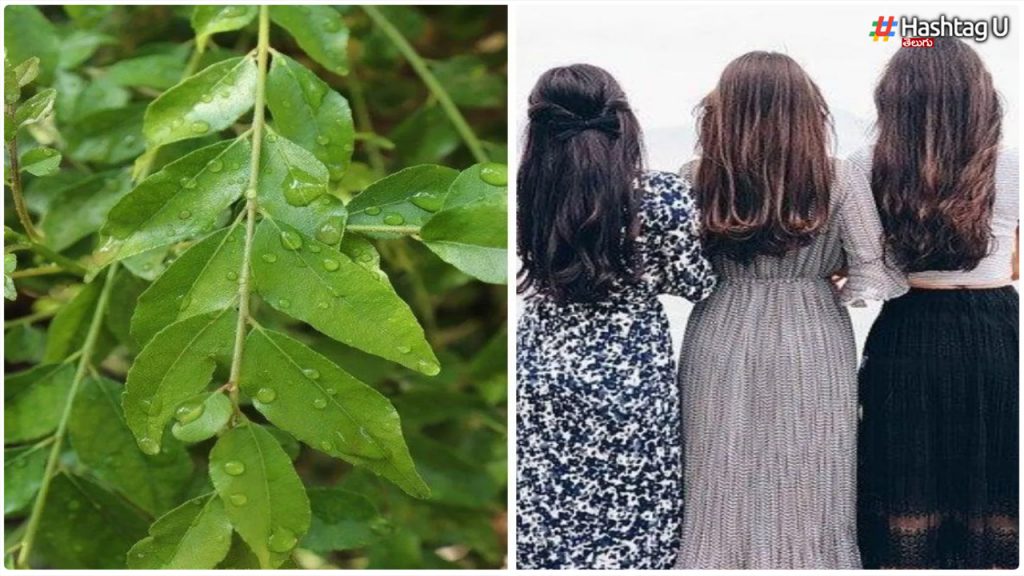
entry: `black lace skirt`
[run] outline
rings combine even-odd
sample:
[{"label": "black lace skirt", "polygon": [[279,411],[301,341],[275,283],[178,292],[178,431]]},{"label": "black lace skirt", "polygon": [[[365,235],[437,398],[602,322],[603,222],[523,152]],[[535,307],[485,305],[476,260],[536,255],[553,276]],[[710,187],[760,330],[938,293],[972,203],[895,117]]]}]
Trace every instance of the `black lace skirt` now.
[{"label": "black lace skirt", "polygon": [[887,303],[870,331],[859,376],[860,400],[862,411],[858,440],[858,532],[863,563],[866,568],[1010,568],[1018,565],[1018,294],[1012,287],[977,290],[914,290]]}]

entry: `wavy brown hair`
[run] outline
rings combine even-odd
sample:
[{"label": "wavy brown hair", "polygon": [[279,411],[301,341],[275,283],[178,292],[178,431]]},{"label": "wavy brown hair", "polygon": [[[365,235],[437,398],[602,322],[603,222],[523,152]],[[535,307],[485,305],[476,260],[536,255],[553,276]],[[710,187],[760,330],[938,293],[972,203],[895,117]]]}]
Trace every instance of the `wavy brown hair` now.
[{"label": "wavy brown hair", "polygon": [[975,51],[962,41],[950,38],[936,38],[933,49],[900,48],[889,62],[875,92],[878,139],[873,152],[871,185],[885,233],[886,244],[896,263],[909,272],[929,270],[972,270],[989,252],[992,212],[995,195],[995,166],[1001,134],[1001,105],[990,75]]},{"label": "wavy brown hair", "polygon": [[640,197],[634,181],[643,171],[642,131],[618,82],[606,71],[593,65],[578,64],[550,69],[541,76],[529,97],[529,122],[517,179],[517,247],[522,261],[517,288],[519,293],[532,292],[545,294],[561,302],[590,302],[601,299],[618,283],[635,281],[634,246],[639,229],[638,214]]},{"label": "wavy brown hair", "polygon": [[710,254],[722,254],[740,261],[749,261],[759,255],[780,256],[791,250],[807,245],[828,221],[830,190],[834,169],[829,155],[831,123],[828,107],[817,86],[792,58],[779,53],[756,51],[739,56],[725,68],[716,88],[699,104],[698,141],[699,161],[694,178],[698,201],[701,208],[706,249]]}]

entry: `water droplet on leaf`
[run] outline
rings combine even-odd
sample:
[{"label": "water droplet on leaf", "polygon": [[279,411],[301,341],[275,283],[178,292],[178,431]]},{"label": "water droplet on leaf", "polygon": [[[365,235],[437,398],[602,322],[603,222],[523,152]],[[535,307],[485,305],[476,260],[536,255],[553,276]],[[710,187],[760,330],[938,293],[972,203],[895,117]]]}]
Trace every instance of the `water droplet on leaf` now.
[{"label": "water droplet on leaf", "polygon": [[232,476],[238,476],[244,473],[246,468],[244,464],[240,461],[234,460],[226,462],[223,466],[224,471],[228,474]]},{"label": "water droplet on leaf", "polygon": [[203,413],[205,409],[202,402],[184,404],[178,407],[175,412],[175,417],[178,422],[184,425],[197,420]]},{"label": "water droplet on leaf", "polygon": [[229,500],[234,506],[240,507],[246,505],[248,501],[247,497],[243,494],[237,493],[229,496]]},{"label": "water droplet on leaf", "polygon": [[226,273],[226,279],[230,281],[236,281],[238,278],[238,273],[233,271],[230,271]]},{"label": "water droplet on leaf", "polygon": [[381,207],[372,206],[365,209],[365,213],[369,215],[377,215],[381,213]]},{"label": "water droplet on leaf", "polygon": [[403,354],[407,354],[411,352],[411,347],[404,345],[402,345],[397,347],[398,351]]},{"label": "water droplet on leaf", "polygon": [[493,163],[485,163],[480,170],[480,177],[482,181],[493,186],[502,187],[506,186],[508,179],[507,166],[503,164]]},{"label": "water droplet on leaf", "polygon": [[295,167],[289,168],[288,175],[284,182],[284,195],[287,202],[291,205],[300,207],[305,206],[326,192],[326,186],[311,174]]},{"label": "water droplet on leaf", "polygon": [[265,262],[269,263],[273,263],[277,261],[277,257],[275,254],[271,253],[266,253],[261,256],[261,257]]},{"label": "water droplet on leaf", "polygon": [[193,133],[200,134],[206,133],[209,129],[209,125],[205,122],[201,121],[196,121],[198,122],[193,122],[191,126],[191,130]]},{"label": "water droplet on leaf", "polygon": [[148,455],[157,455],[160,451],[160,447],[158,443],[154,440],[149,438],[142,438],[138,443],[140,450],[144,453]]},{"label": "water droplet on leaf", "polygon": [[317,229],[315,233],[316,240],[328,245],[336,245],[341,241],[342,235],[342,231],[339,224],[332,220],[328,220],[321,224]]},{"label": "water droplet on leaf", "polygon": [[285,249],[293,251],[299,250],[302,247],[303,243],[301,236],[296,232],[289,230],[281,231],[280,237],[282,245]]},{"label": "water droplet on leaf", "polygon": [[326,408],[327,404],[327,401],[323,398],[316,398],[313,403],[314,407],[317,409],[322,409]]},{"label": "water droplet on leaf", "polygon": [[428,212],[436,212],[441,209],[444,200],[442,196],[424,193],[420,193],[413,196],[410,200],[414,205]]},{"label": "water droplet on leaf", "polygon": [[259,389],[256,396],[257,400],[265,404],[273,403],[276,399],[276,392],[274,389],[265,387]]},{"label": "water droplet on leaf", "polygon": [[286,299],[280,299],[278,302],[278,307],[282,309],[286,309],[290,307],[291,303],[290,300]]},{"label": "water droplet on leaf", "polygon": [[303,373],[307,378],[315,380],[320,377],[320,372],[313,368],[307,368],[302,370]]},{"label": "water droplet on leaf", "polygon": [[278,553],[286,553],[293,549],[297,543],[297,538],[291,531],[281,527],[274,529],[268,540],[268,546],[271,551]]},{"label": "water droplet on leaf", "polygon": [[183,220],[186,220],[190,218],[192,214],[189,210],[183,210],[179,212],[178,217]]},{"label": "water droplet on leaf", "polygon": [[322,135],[321,135],[316,138],[317,143],[325,146],[330,143],[330,141],[329,137]]},{"label": "water droplet on leaf", "polygon": [[402,215],[395,213],[390,213],[385,215],[383,219],[384,223],[389,225],[396,226],[403,224],[406,221]]},{"label": "water droplet on leaf", "polygon": [[223,168],[223,162],[219,160],[212,160],[208,165],[208,169],[212,172],[216,173],[220,172]]},{"label": "water droplet on leaf", "polygon": [[439,365],[435,363],[428,361],[424,360],[420,360],[417,364],[419,371],[427,375],[435,375],[439,373],[440,369]]},{"label": "water droplet on leaf", "polygon": [[330,271],[337,271],[340,266],[338,261],[326,257],[323,261],[323,266],[325,270]]}]

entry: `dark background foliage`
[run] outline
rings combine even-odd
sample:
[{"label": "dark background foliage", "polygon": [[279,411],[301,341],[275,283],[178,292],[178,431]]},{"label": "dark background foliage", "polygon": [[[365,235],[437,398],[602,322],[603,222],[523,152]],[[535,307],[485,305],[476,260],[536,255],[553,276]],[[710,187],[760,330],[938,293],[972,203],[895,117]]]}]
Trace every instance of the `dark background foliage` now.
[{"label": "dark background foliage", "polygon": [[[390,397],[398,409],[414,461],[435,495],[430,501],[417,501],[382,479],[295,443],[296,467],[309,488],[314,511],[314,529],[295,557],[301,567],[446,568],[503,566],[506,537],[506,287],[479,282],[447,265],[417,242],[403,239],[377,242],[384,270],[424,327],[444,369],[437,377],[423,376],[334,341],[267,307],[259,308],[267,326],[296,336]],[[20,153],[44,144],[63,154],[59,170],[44,176],[24,175],[26,201],[34,221],[63,255],[86,264],[97,247],[97,233],[111,205],[129,190],[133,160],[145,149],[141,129],[144,105],[181,79],[193,41],[189,6],[46,7],[38,9],[49,24],[6,16],[5,45],[14,65],[30,55],[40,57],[40,76],[27,92],[53,86],[58,93],[53,117],[22,130],[17,140]],[[349,100],[359,135],[352,166],[334,193],[349,198],[378,178],[415,163],[437,163],[463,170],[475,161],[440,107],[394,45],[356,8],[339,7],[350,29],[349,76],[334,75],[313,62],[280,29],[273,29],[272,47],[300,61]],[[424,58],[481,139],[492,161],[506,161],[506,8],[501,6],[380,7]],[[17,251],[17,300],[5,302],[5,374],[22,370],[41,361],[58,336],[48,333],[52,319],[82,288],[82,278],[45,267],[47,261],[29,251]],[[168,262],[135,257],[116,284],[95,363],[100,374],[122,383],[138,347],[126,330],[137,297]],[[55,532],[40,534],[39,555],[59,546],[95,547],[97,556],[113,555],[124,542],[99,530],[88,522],[69,522]],[[256,43],[255,24],[215,36],[198,67],[248,52]],[[317,513],[318,487],[341,487],[364,496],[347,509]],[[212,440],[189,448],[197,462],[193,479],[182,486],[182,497],[200,494],[206,481],[204,459]],[[152,169],[213,140],[201,138],[163,147]],[[5,506],[5,542],[16,542],[28,511]],[[344,534],[327,537],[315,530],[319,518],[345,517]],[[9,188],[5,188],[5,225],[20,232]],[[61,464],[88,477],[68,447]],[[342,550],[333,549],[339,537],[352,545]],[[263,418],[248,407],[245,413],[257,422]],[[188,247],[177,246],[171,258]],[[43,546],[44,538],[61,539]]]}]

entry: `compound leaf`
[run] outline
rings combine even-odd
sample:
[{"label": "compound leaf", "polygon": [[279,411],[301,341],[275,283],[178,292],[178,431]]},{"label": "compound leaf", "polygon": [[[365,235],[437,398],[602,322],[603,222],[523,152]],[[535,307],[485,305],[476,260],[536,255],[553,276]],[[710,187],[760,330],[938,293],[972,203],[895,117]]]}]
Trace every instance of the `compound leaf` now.
[{"label": "compound leaf", "polygon": [[[429,164],[406,168],[373,183],[351,201],[347,207],[349,211],[349,225],[365,225],[386,228],[390,225],[420,227],[442,206],[449,188],[459,175],[457,171],[447,167]],[[369,235],[383,237],[393,237],[398,235],[378,232]]]},{"label": "compound leaf", "polygon": [[169,266],[166,270],[139,298],[136,310],[132,318],[131,334],[142,346],[164,327],[176,321],[227,307],[238,295],[238,277],[243,257],[245,229],[239,220],[229,228],[212,233],[191,247]]},{"label": "compound leaf", "polygon": [[[317,243],[300,232],[271,218],[265,218],[257,228],[253,244],[252,272],[256,290],[272,306],[286,314],[305,322],[334,339],[430,375],[439,372],[439,366],[419,324],[408,306],[381,277],[358,264],[334,248]],[[303,278],[304,282],[296,283],[295,278]]]},{"label": "compound leaf", "polygon": [[273,435],[259,425],[246,422],[222,435],[210,453],[210,477],[218,494],[223,501],[233,526],[257,557],[262,568],[276,568],[283,563],[310,526],[310,505],[303,485],[288,456]]},{"label": "compound leaf", "polygon": [[128,375],[122,404],[127,422],[144,453],[158,454],[165,426],[175,414],[180,404],[201,392],[209,382],[216,365],[216,359],[230,354],[236,327],[237,312],[232,306],[222,310],[192,317],[172,324],[156,334],[138,356]]},{"label": "compound leaf", "polygon": [[164,442],[161,452],[154,456],[146,456],[137,449],[135,441],[125,421],[120,405],[121,385],[107,378],[84,380],[74,402],[68,425],[69,440],[81,463],[100,479],[117,489],[128,499],[151,514],[160,515],[178,502],[183,487],[192,474],[192,461],[182,445],[174,442]]},{"label": "compound leaf", "polygon": [[192,237],[211,230],[216,219],[231,203],[239,198],[248,183],[250,144],[246,138],[238,138],[199,149],[167,165],[163,169],[147,178],[111,209],[103,233],[111,238],[103,249],[107,258],[121,259]]},{"label": "compound leaf", "polygon": [[426,498],[430,492],[417,473],[403,438],[399,416],[389,400],[374,389],[359,381],[326,358],[299,342],[283,334],[255,328],[246,339],[241,382],[242,389],[254,399],[254,406],[273,423],[308,445],[328,454],[362,466],[392,481],[414,497]]},{"label": "compound leaf", "polygon": [[270,16],[273,22],[285,29],[296,41],[301,49],[314,60],[332,72],[341,75],[348,74],[347,48],[349,32],[340,13],[331,6],[311,5],[313,6],[270,6]]},{"label": "compound leaf", "polygon": [[273,116],[275,129],[282,135],[310,151],[327,167],[332,180],[340,180],[351,163],[355,131],[350,108],[346,99],[332,89],[309,70],[294,60],[282,54],[275,53],[267,79],[267,102]]},{"label": "compound leaf", "polygon": [[4,384],[4,444],[12,444],[34,440],[50,434],[56,429],[62,413],[53,407],[63,405],[69,391],[75,370],[71,364],[43,364],[28,370],[5,377]]},{"label": "compound leaf", "polygon": [[227,555],[231,543],[232,527],[221,500],[213,492],[187,501],[159,518],[149,529],[149,535],[134,545],[128,553],[127,564],[129,569],[212,569]]},{"label": "compound leaf", "polygon": [[257,80],[257,66],[251,55],[225,60],[212,65],[169,89],[150,104],[146,112],[143,130],[149,146],[153,147],[180,140],[199,137],[222,130],[232,125],[238,118],[251,109],[254,103]]}]

